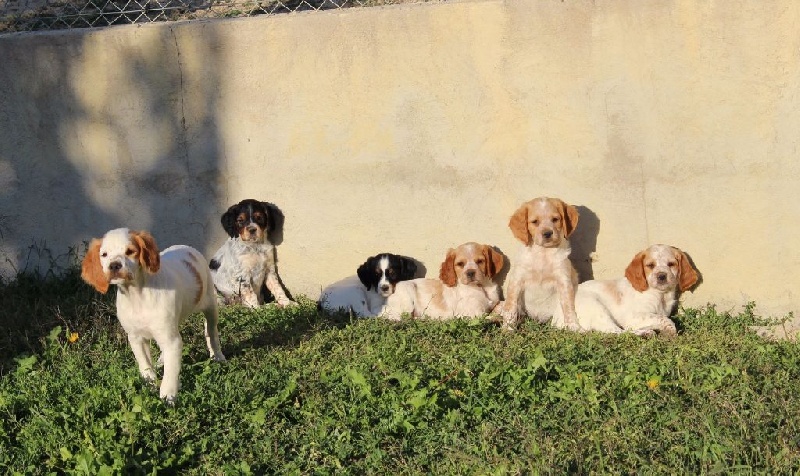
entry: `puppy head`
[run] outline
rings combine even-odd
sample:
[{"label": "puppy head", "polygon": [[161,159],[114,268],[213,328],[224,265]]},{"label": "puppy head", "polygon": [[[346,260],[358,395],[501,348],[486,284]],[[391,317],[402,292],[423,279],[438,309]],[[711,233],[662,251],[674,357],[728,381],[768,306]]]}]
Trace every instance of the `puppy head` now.
[{"label": "puppy head", "polygon": [[416,263],[411,259],[401,256],[388,253],[383,253],[369,258],[358,268],[357,274],[360,280],[368,290],[375,288],[381,296],[387,297],[394,293],[396,282],[412,279],[415,276],[417,267]]},{"label": "puppy head", "polygon": [[677,289],[681,292],[688,290],[698,281],[698,276],[696,271],[692,266],[688,257],[680,250],[672,246],[657,244],[650,247],[636,255],[626,269],[625,276],[635,289],[640,292],[653,288],[665,293]]},{"label": "puppy head", "polygon": [[577,226],[579,215],[575,207],[567,204],[558,198],[539,197],[521,205],[512,216],[509,222],[509,227],[515,237],[527,246],[532,244],[549,248],[557,247],[572,234]]},{"label": "puppy head", "polygon": [[221,224],[231,238],[239,237],[243,241],[247,242],[262,243],[266,240],[268,235],[275,227],[281,213],[276,206],[268,202],[262,202],[252,199],[246,199],[230,207],[221,217]]},{"label": "puppy head", "polygon": [[82,279],[102,293],[106,293],[110,284],[125,284],[134,280],[141,269],[149,273],[156,273],[160,268],[160,255],[155,241],[151,235],[144,231],[129,231],[126,227],[109,231],[102,239],[93,239],[82,263]]},{"label": "puppy head", "polygon": [[489,246],[472,242],[468,242],[448,251],[447,255],[440,269],[440,280],[448,286],[452,287],[458,284],[481,286],[499,272],[504,265],[505,259],[501,254]]}]

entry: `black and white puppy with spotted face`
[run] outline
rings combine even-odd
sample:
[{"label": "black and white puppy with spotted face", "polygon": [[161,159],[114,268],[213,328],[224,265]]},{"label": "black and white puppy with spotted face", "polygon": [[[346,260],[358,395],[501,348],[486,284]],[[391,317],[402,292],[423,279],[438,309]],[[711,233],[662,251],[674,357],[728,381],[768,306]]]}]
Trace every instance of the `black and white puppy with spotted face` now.
[{"label": "black and white puppy with spotted face", "polygon": [[330,285],[321,292],[319,303],[320,307],[331,312],[342,310],[348,311],[358,317],[372,317],[380,315],[383,311],[387,298],[392,295],[398,282],[415,278],[417,270],[417,264],[410,258],[389,253],[382,253],[367,259],[357,270],[357,274],[339,281]]},{"label": "black and white puppy with spotted face", "polygon": [[274,204],[251,199],[246,199],[230,207],[221,217],[221,224],[230,237],[215,254],[210,261],[209,265],[214,283],[222,304],[242,304],[249,307],[258,307],[264,303],[262,287],[266,287],[280,306],[296,304],[287,297],[277,272],[275,247],[270,238],[278,226],[282,226],[284,215]]}]

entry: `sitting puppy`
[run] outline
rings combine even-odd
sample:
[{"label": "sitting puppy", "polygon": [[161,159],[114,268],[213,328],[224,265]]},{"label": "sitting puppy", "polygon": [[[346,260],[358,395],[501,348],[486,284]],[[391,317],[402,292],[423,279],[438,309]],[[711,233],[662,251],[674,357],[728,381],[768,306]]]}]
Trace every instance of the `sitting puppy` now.
[{"label": "sitting puppy", "polygon": [[150,339],[155,340],[160,349],[164,367],[163,379],[160,388],[160,397],[171,403],[175,401],[179,386],[179,376],[183,343],[179,331],[180,321],[198,310],[204,312],[206,342],[212,359],[218,361],[226,360],[220,348],[217,326],[218,319],[216,298],[210,274],[205,265],[205,259],[200,252],[188,246],[178,245],[167,248],[160,255],[153,237],[146,232],[136,232],[122,228],[109,231],[102,239],[93,239],[82,263],[82,278],[101,293],[106,293],[111,283],[117,286],[116,307],[119,322],[125,330],[141,374],[148,381],[156,381],[150,349]]},{"label": "sitting puppy", "polygon": [[[675,309],[678,295],[694,286],[698,280],[698,275],[685,254],[678,249],[667,245],[656,244],[636,255],[626,269],[625,277],[614,280],[593,280],[582,283],[578,286],[575,299],[578,322],[583,329],[609,333],[631,332],[640,335],[651,335],[656,332],[667,335],[674,335],[678,332],[669,317]],[[554,327],[564,327],[563,313],[557,309],[552,321]]]},{"label": "sitting puppy", "polygon": [[555,198],[539,197],[523,204],[511,217],[509,227],[516,238],[523,244],[509,274],[506,299],[498,309],[503,319],[503,328],[509,330],[516,328],[523,317],[527,315],[543,323],[550,320],[558,307],[564,317],[564,328],[579,330],[574,307],[574,295],[578,283],[577,274],[569,258],[571,250],[568,238],[576,228],[579,216],[575,207]]},{"label": "sitting puppy", "polygon": [[286,296],[277,272],[275,248],[270,240],[270,235],[275,229],[277,223],[282,222],[283,216],[279,209],[272,204],[251,199],[247,199],[230,207],[221,217],[222,226],[230,237],[215,254],[209,263],[215,287],[222,298],[222,304],[240,303],[250,307],[257,307],[265,302],[261,290],[264,284],[280,306],[296,304]]},{"label": "sitting puppy", "polygon": [[388,297],[394,293],[397,283],[414,278],[417,268],[416,263],[411,259],[394,254],[384,253],[368,258],[357,270],[357,275],[349,277],[328,286],[321,294],[319,303],[322,308],[331,311],[343,309],[353,313],[359,317],[373,317],[381,314]]},{"label": "sitting puppy", "polygon": [[383,317],[394,320],[399,320],[404,312],[416,317],[427,317],[437,319],[480,316],[490,312],[499,301],[499,286],[491,279],[503,268],[505,261],[504,256],[489,246],[476,243],[468,242],[448,251],[445,261],[441,264],[439,280],[426,278],[421,278],[397,283],[394,293],[387,300]]}]

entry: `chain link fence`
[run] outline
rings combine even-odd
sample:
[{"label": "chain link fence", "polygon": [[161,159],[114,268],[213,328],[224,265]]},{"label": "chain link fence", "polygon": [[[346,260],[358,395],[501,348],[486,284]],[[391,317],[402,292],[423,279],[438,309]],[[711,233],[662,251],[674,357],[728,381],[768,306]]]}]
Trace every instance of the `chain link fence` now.
[{"label": "chain link fence", "polygon": [[145,23],[203,18],[215,18],[279,14],[300,11],[340,9],[354,7],[420,2],[426,0],[0,0],[0,34],[21,31],[50,30],[98,27],[121,24]]}]

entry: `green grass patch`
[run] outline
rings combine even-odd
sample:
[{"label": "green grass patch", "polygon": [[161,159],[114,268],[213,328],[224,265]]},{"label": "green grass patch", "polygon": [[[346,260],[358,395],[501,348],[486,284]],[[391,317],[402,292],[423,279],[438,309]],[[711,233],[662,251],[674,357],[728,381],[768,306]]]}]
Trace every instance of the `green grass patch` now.
[{"label": "green grass patch", "polygon": [[800,470],[800,351],[795,343],[765,341],[747,329],[761,322],[752,305],[734,313],[707,308],[682,310],[676,318],[683,333],[675,339],[573,334],[530,323],[514,334],[479,320],[447,322],[357,320],[318,313],[315,303],[301,297],[299,308],[223,308],[219,330],[228,363],[209,362],[199,316],[187,323],[178,405],[169,408],[159,400],[157,390],[140,379],[123,331],[115,320],[112,297],[97,294],[81,282],[75,269],[60,277],[21,276],[0,285],[0,474],[120,474],[428,474],[645,473],[649,474],[746,473],[792,474]]}]

